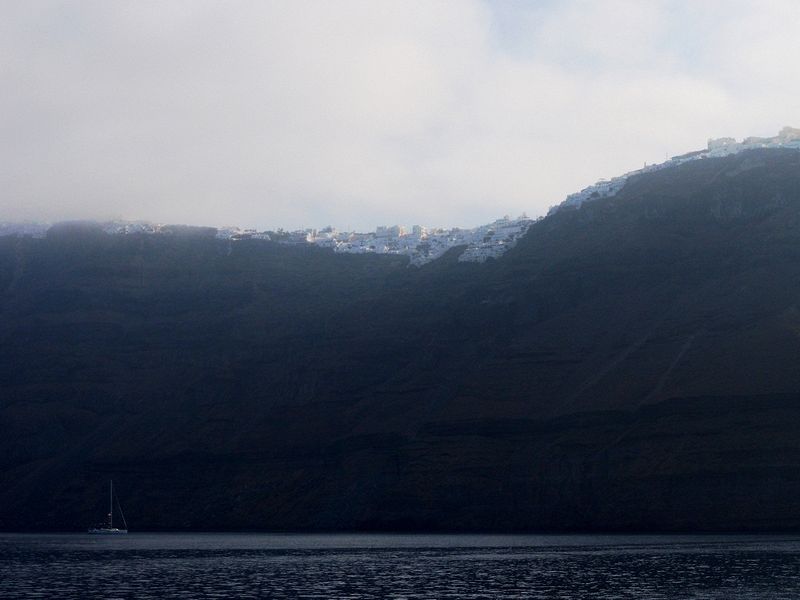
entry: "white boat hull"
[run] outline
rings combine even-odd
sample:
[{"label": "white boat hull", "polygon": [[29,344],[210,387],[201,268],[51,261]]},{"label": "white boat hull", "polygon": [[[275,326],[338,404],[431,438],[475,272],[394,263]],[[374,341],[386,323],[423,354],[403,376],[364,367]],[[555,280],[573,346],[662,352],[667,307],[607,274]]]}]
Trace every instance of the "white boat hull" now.
[{"label": "white boat hull", "polygon": [[128,533],[127,529],[107,528],[90,528],[87,533],[94,534],[109,535],[122,534],[126,534]]}]

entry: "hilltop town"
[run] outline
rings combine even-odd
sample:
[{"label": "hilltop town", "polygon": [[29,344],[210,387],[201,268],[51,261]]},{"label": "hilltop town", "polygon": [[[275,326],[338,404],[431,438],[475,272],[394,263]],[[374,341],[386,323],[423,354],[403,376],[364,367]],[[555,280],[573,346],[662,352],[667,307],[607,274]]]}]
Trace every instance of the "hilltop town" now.
[{"label": "hilltop town", "polygon": [[[488,224],[473,228],[431,228],[415,225],[411,229],[398,225],[377,227],[373,232],[338,231],[332,227],[291,231],[261,231],[236,227],[202,228],[137,221],[114,221],[96,224],[104,232],[113,235],[173,235],[188,231],[195,231],[233,242],[251,239],[267,240],[290,245],[312,245],[339,253],[371,254],[390,254],[408,256],[412,265],[420,266],[436,259],[452,248],[462,247],[458,260],[464,262],[483,262],[490,258],[497,258],[516,244],[534,221],[524,214],[516,218],[505,216]],[[0,235],[15,235],[35,237],[44,237],[52,225],[47,223],[28,222],[24,223],[0,223]]]},{"label": "hilltop town", "polygon": [[[137,221],[120,220],[96,224],[106,233],[115,235],[152,234],[174,235],[187,231],[199,232],[233,242],[251,239],[265,240],[292,245],[311,245],[332,250],[337,253],[402,255],[409,257],[410,265],[420,266],[437,259],[451,249],[460,248],[458,261],[484,263],[487,259],[499,257],[514,246],[536,220],[524,214],[516,218],[505,216],[488,224],[473,228],[431,228],[415,225],[409,229],[401,225],[381,226],[370,232],[339,231],[332,227],[316,229],[261,231],[236,227],[208,227],[202,228]],[[748,137],[739,142],[729,137],[710,139],[705,149],[676,156],[662,163],[650,165],[608,180],[602,180],[569,196],[560,204],[550,209],[549,215],[563,208],[579,208],[583,203],[613,196],[623,188],[629,178],[636,175],[673,167],[692,161],[722,157],[758,148],[784,148],[800,150],[800,129],[785,126],[776,137]],[[31,222],[19,223],[0,222],[0,236],[13,235],[44,237],[52,224]]]},{"label": "hilltop town", "polygon": [[603,179],[594,184],[568,196],[562,203],[550,209],[549,215],[565,207],[578,207],[585,202],[613,196],[622,189],[628,179],[632,176],[677,166],[691,161],[722,157],[748,150],[763,148],[779,148],[800,149],[800,129],[786,126],[782,129],[778,135],[770,138],[758,137],[748,137],[738,143],[735,138],[727,137],[708,140],[706,149],[691,152],[673,157],[662,163],[650,165],[646,165],[641,169],[632,171],[608,180]]},{"label": "hilltop town", "polygon": [[451,248],[464,247],[458,258],[461,262],[483,262],[490,258],[496,258],[512,247],[534,221],[523,214],[515,219],[506,216],[491,223],[474,228],[427,228],[416,224],[409,230],[399,225],[377,227],[375,231],[366,233],[350,232],[340,232],[330,227],[319,230],[312,229],[288,234],[285,243],[306,243],[332,249],[336,252],[362,254],[368,253],[405,255],[410,257],[411,265],[422,265],[438,258]]}]

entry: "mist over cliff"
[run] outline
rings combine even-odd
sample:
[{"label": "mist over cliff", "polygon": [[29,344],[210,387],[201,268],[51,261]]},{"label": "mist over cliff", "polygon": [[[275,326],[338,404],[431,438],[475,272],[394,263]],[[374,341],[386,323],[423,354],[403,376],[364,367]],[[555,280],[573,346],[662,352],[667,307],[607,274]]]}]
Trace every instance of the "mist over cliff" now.
[{"label": "mist over cliff", "polygon": [[799,528],[794,502],[800,491],[800,305],[800,152],[786,149],[758,149],[632,175],[615,195],[564,208],[537,223],[503,256],[480,263],[458,261],[458,248],[416,269],[403,256],[338,254],[312,246],[290,246],[264,240],[219,240],[210,235],[110,235],[89,227],[52,229],[44,239],[0,236],[0,529],[82,529],[102,513],[106,480],[114,479],[132,529],[756,530]]}]

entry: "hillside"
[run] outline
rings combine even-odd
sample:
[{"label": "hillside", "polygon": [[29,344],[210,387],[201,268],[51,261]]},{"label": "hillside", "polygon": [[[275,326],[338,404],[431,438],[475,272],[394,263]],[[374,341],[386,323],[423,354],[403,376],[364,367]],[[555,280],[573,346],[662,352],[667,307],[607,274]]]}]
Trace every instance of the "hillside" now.
[{"label": "hillside", "polygon": [[458,262],[456,252],[416,269],[405,257],[337,254],[322,249],[256,240],[232,242],[197,233],[177,236],[111,235],[89,228],[56,228],[44,239],[0,237],[0,473],[0,529],[82,529],[102,515],[106,481],[113,476],[132,529],[760,530],[800,528],[795,500],[800,490],[800,284],[800,151],[765,148],[631,176],[617,195],[563,209],[536,223],[504,257],[481,264]]}]

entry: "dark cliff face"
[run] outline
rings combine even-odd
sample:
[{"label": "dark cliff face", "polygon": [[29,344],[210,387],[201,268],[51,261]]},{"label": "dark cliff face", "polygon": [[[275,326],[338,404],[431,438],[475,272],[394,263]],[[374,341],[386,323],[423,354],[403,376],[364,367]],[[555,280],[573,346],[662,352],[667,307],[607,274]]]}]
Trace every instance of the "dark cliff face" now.
[{"label": "dark cliff face", "polygon": [[703,161],[633,178],[617,196],[558,213],[534,225],[527,236],[502,259],[482,265],[457,263],[455,253],[417,270],[400,258],[343,255],[258,241],[222,242],[202,233],[171,236],[109,236],[88,229],[56,229],[46,240],[0,238],[0,529],[81,529],[102,515],[106,480],[114,478],[132,528],[556,530],[740,530],[799,528],[795,499],[800,491],[800,168],[800,152],[768,150]]}]

